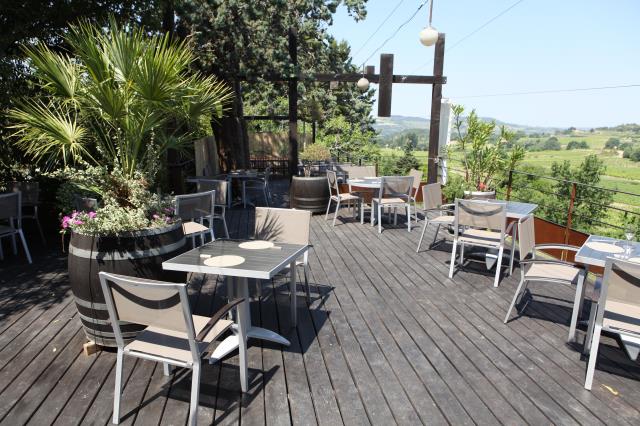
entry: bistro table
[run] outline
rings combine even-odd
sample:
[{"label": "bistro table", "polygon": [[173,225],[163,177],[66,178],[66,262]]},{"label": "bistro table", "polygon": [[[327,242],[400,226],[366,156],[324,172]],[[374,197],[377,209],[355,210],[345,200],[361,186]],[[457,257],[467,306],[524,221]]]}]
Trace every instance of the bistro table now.
[{"label": "bistro table", "polygon": [[[575,261],[587,265],[601,267],[605,267],[608,258],[620,259],[640,263],[640,243],[634,242],[630,242],[609,237],[590,235],[575,256]],[[619,335],[624,348],[631,359],[636,360],[640,352],[640,339],[628,336]]]},{"label": "bistro table", "polygon": [[248,390],[247,347],[247,339],[253,338],[271,341],[288,346],[290,342],[280,335],[272,331],[252,325],[250,316],[248,278],[269,280],[288,267],[290,268],[291,322],[295,327],[297,322],[296,278],[296,260],[308,250],[308,245],[277,243],[255,240],[240,240],[218,239],[163,262],[163,269],[186,272],[221,275],[228,278],[228,283],[234,287],[234,293],[245,300],[237,306],[237,323],[232,326],[233,334],[220,343],[210,356],[209,363],[215,363],[238,347],[239,353],[241,386],[243,393]]}]

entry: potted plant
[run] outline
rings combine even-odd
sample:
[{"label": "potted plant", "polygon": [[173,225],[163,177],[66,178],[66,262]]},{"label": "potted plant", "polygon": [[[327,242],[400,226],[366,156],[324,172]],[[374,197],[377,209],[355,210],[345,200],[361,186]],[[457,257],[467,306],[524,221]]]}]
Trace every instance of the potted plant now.
[{"label": "potted plant", "polygon": [[456,198],[495,198],[496,184],[505,171],[512,170],[524,159],[525,151],[522,146],[516,145],[509,149],[515,134],[504,126],[500,127],[497,139],[493,140],[495,135],[496,125],[495,121],[486,122],[479,119],[474,109],[465,120],[462,116],[465,107],[455,104],[452,109],[454,116],[453,126],[458,140],[448,149],[447,156],[453,160],[462,164],[461,174],[451,173],[445,189],[445,194],[449,200]]},{"label": "potted plant", "polygon": [[[320,163],[330,159],[330,151],[323,145],[317,143],[308,145],[302,153],[300,153],[300,158],[303,163],[304,176],[293,176],[290,188],[290,207],[294,208],[307,210],[317,213],[324,212],[329,200],[329,192],[326,175],[320,173],[321,170]],[[314,174],[312,169],[315,165],[318,171]]]},{"label": "potted plant", "polygon": [[[87,336],[100,345],[111,346],[115,344],[98,279],[99,270],[156,279],[172,278],[162,270],[161,262],[185,249],[185,240],[180,221],[174,217],[170,200],[158,193],[168,150],[182,150],[201,130],[202,118],[221,117],[230,96],[229,90],[214,78],[190,72],[194,55],[188,43],[172,41],[168,36],[149,36],[141,29],[121,29],[112,21],[109,31],[83,22],[71,27],[65,37],[73,56],[53,51],[42,45],[25,48],[43,96],[22,101],[10,112],[18,148],[52,174],[65,180],[59,195],[65,208],[62,226],[64,231],[71,231],[69,251],[69,274],[72,288]],[[90,194],[99,200],[98,208],[89,212],[72,211],[74,193]],[[140,326],[128,325],[125,338],[134,338]]]},{"label": "potted plant", "polygon": [[330,159],[331,155],[328,148],[319,144],[315,143],[307,146],[304,151],[300,153],[299,157],[303,162],[304,174],[307,178],[311,176],[312,166],[319,166],[321,162],[324,162]]}]

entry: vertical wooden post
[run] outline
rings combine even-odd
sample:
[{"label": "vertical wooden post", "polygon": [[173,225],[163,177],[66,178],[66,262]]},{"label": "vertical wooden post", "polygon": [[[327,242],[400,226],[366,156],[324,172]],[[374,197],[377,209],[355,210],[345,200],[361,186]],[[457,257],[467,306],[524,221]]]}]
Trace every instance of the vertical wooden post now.
[{"label": "vertical wooden post", "polygon": [[[438,174],[436,159],[439,154],[439,138],[441,105],[442,95],[442,84],[436,82],[432,87],[430,126],[428,156],[427,183],[437,183]],[[445,33],[440,33],[435,46],[434,59],[434,66],[433,77],[442,77],[443,73],[445,42]]]},{"label": "vertical wooden post", "polygon": [[391,114],[392,92],[393,78],[393,54],[381,54],[380,59],[380,71],[378,93],[378,117],[389,117]]},{"label": "vertical wooden post", "polygon": [[[298,97],[297,88],[298,78],[290,76],[288,86],[289,122],[289,172],[291,177],[297,175],[298,163],[298,134],[297,129],[298,111],[297,107],[298,101]],[[295,28],[289,28],[289,54],[294,70],[295,75],[298,75],[297,46],[297,36]]]}]

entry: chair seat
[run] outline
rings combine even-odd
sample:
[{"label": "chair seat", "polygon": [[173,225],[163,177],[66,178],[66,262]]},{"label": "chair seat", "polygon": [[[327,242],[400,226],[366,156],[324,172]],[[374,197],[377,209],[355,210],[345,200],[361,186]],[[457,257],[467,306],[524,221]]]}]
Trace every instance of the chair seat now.
[{"label": "chair seat", "polygon": [[[141,332],[135,340],[125,346],[124,351],[132,356],[136,353],[147,354],[172,359],[186,363],[192,363],[193,359],[189,346],[188,338],[186,333],[157,327],[148,327]],[[208,345],[230,327],[233,323],[229,320],[219,320],[212,328],[202,341],[198,343],[200,355]],[[203,329],[211,318],[196,315],[192,315],[196,336]]]},{"label": "chair seat", "polygon": [[453,224],[455,220],[455,216],[449,215],[441,215],[427,220],[431,223],[442,224]]},{"label": "chair seat", "polygon": [[610,299],[606,301],[606,306],[603,321],[603,327],[608,329],[619,330],[628,334],[632,333],[640,336],[640,307],[636,304],[627,303],[616,301]]},{"label": "chair seat", "polygon": [[402,204],[402,205],[407,204],[407,200],[400,198],[373,198],[373,202],[385,205]]},{"label": "chair seat", "polygon": [[192,221],[188,222],[183,223],[183,231],[186,236],[190,235],[205,232],[207,232],[211,229],[199,223]]},{"label": "chair seat", "polygon": [[498,247],[500,246],[501,237],[501,233],[499,232],[477,229],[467,229],[461,233],[458,239],[460,243],[461,242],[483,245],[488,245]]},{"label": "chair seat", "polygon": [[0,236],[6,235],[10,235],[15,233],[16,231],[15,229],[9,226],[5,225],[0,225]]},{"label": "chair seat", "polygon": [[525,279],[528,280],[550,280],[548,279],[566,281],[569,283],[576,283],[581,270],[573,266],[560,264],[538,263],[539,264],[533,263],[525,274]]},{"label": "chair seat", "polygon": [[342,193],[337,196],[335,196],[335,195],[331,197],[332,199],[337,201],[339,196],[340,201],[351,200],[359,200],[360,198],[360,196],[354,194],[348,193]]}]

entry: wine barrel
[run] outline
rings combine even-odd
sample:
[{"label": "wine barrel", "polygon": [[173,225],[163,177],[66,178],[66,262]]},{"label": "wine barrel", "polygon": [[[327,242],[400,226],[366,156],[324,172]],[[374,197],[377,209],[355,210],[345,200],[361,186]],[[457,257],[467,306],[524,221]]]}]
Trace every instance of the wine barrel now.
[{"label": "wine barrel", "polygon": [[330,195],[326,176],[314,177],[302,177],[294,176],[291,183],[290,194],[290,207],[293,208],[311,211],[315,213],[325,213],[328,204]]},{"label": "wine barrel", "polygon": [[[71,286],[78,312],[87,338],[102,346],[116,347],[116,343],[100,283],[98,273],[102,271],[143,278],[174,282],[186,282],[186,273],[162,270],[162,262],[178,255],[185,251],[187,246],[181,223],[179,222],[163,228],[149,229],[115,235],[87,235],[72,233],[69,248],[68,267]],[[121,322],[121,329],[125,342],[132,341],[145,326],[137,324]]]}]

